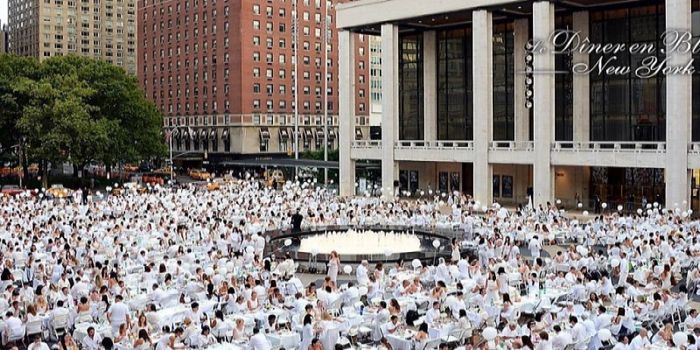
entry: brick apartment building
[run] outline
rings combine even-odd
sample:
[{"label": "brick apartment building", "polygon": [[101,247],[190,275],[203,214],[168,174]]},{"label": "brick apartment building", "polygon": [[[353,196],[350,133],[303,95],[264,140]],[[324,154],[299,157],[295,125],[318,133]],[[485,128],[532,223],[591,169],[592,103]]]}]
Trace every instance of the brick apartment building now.
[{"label": "brick apartment building", "polygon": [[[162,112],[167,135],[172,131],[175,154],[184,154],[176,163],[216,163],[232,159],[293,156],[295,123],[294,66],[294,0],[138,0],[139,62],[138,75],[146,94]],[[329,143],[329,149],[337,149],[338,107],[338,43],[334,6],[337,1],[313,0],[296,0],[298,16],[298,80],[299,150],[322,150],[324,139]],[[369,138],[370,61],[369,38],[358,34],[356,48],[356,138]],[[329,40],[328,65],[328,135],[324,135],[324,29],[326,12],[328,16]]]}]

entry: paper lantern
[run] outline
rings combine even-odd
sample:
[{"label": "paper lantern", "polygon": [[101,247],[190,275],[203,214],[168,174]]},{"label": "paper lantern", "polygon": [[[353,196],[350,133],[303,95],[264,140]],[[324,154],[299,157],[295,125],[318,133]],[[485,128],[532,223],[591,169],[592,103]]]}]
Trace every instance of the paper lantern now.
[{"label": "paper lantern", "polygon": [[601,341],[606,342],[610,340],[612,335],[610,330],[608,329],[602,329],[598,331],[598,337]]},{"label": "paper lantern", "polygon": [[418,259],[413,259],[411,263],[412,267],[415,269],[422,267],[422,264],[420,260]]},{"label": "paper lantern", "polygon": [[605,209],[607,208],[607,203],[602,203],[601,206],[604,210]]},{"label": "paper lantern", "polygon": [[490,341],[494,340],[497,336],[497,330],[493,327],[488,327],[483,330],[482,334],[485,340]]},{"label": "paper lantern", "polygon": [[685,346],[687,344],[688,340],[687,334],[683,332],[676,332],[672,337],[674,345],[677,347]]},{"label": "paper lantern", "polygon": [[642,215],[643,214],[643,210],[640,208],[641,209],[637,209],[637,213],[638,215]]},{"label": "paper lantern", "polygon": [[432,243],[432,244],[436,249],[440,247],[441,244],[439,240],[437,239],[435,239]]},{"label": "paper lantern", "polygon": [[650,209],[648,209],[646,213],[648,216],[651,216],[653,213],[654,212]]},{"label": "paper lantern", "polygon": [[618,205],[617,208],[618,211],[622,211],[623,210],[623,206],[622,205]]},{"label": "paper lantern", "polygon": [[583,206],[583,204],[582,203],[578,203],[577,206],[578,208],[582,208]]},{"label": "paper lantern", "polygon": [[660,205],[659,204],[658,202],[654,202],[653,205],[654,208],[656,208]]},{"label": "paper lantern", "polygon": [[346,274],[350,274],[352,271],[352,266],[348,265],[345,265],[343,268],[344,273]]},{"label": "paper lantern", "polygon": [[556,202],[557,205],[560,205],[561,204],[561,200],[559,199],[557,199]]},{"label": "paper lantern", "polygon": [[589,215],[589,212],[585,210],[581,213],[586,216]]}]

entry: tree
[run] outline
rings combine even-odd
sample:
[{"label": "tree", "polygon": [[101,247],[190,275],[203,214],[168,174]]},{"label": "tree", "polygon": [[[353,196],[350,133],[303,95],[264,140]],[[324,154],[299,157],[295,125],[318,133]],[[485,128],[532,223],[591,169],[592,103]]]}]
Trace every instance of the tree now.
[{"label": "tree", "polygon": [[125,162],[164,156],[167,150],[161,133],[161,117],[154,105],[145,98],[139,87],[135,77],[127,75],[124,70],[103,61],[77,56],[63,56],[51,58],[40,63],[35,59],[0,54],[0,142],[15,142],[25,137],[29,157],[55,164],[65,161],[71,161],[81,169],[90,161],[97,160],[109,165]]}]

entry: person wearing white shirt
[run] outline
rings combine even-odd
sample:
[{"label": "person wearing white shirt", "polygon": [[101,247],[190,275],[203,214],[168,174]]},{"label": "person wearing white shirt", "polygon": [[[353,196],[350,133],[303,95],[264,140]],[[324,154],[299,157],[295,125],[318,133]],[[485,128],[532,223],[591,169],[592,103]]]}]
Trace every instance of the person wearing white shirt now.
[{"label": "person wearing white shirt", "polygon": [[440,305],[438,301],[434,301],[433,304],[432,308],[426,312],[425,318],[425,322],[430,326],[432,326],[434,322],[438,320],[440,317]]},{"label": "person wearing white shirt", "polygon": [[343,302],[346,303],[346,304],[355,300],[358,300],[359,296],[359,291],[357,287],[355,286],[353,282],[349,282],[348,285],[347,289],[343,292],[342,299],[343,297]]},{"label": "person wearing white shirt", "polygon": [[83,350],[100,350],[101,346],[102,337],[95,331],[94,327],[90,326],[87,330],[87,335],[81,340]]},{"label": "person wearing white shirt", "polygon": [[114,335],[118,333],[119,328],[122,324],[126,324],[128,329],[130,325],[130,320],[129,309],[127,305],[123,303],[123,298],[121,295],[117,295],[115,298],[116,303],[112,304],[107,312],[107,319],[111,324]]},{"label": "person wearing white shirt", "polygon": [[543,331],[539,334],[540,338],[540,342],[536,344],[535,349],[533,350],[553,350],[552,344],[551,343],[549,339],[549,335],[547,332]]},{"label": "person wearing white shirt", "polygon": [[368,267],[368,262],[364,259],[361,264],[356,268],[356,275],[357,281],[359,285],[367,285],[369,282],[368,270],[367,265]]},{"label": "person wearing white shirt", "polygon": [[541,245],[537,235],[534,235],[528,244],[528,248],[530,251],[533,258],[534,259],[538,258],[540,257]]},{"label": "person wearing white shirt", "polygon": [[504,338],[516,338],[521,336],[522,334],[520,327],[518,327],[518,324],[514,321],[510,321],[506,327],[501,331],[501,336]]},{"label": "person wearing white shirt", "polygon": [[44,342],[41,339],[41,335],[38,334],[34,336],[33,341],[32,343],[28,345],[27,350],[48,350],[50,349],[48,345]]},{"label": "person wearing white shirt", "polygon": [[641,328],[641,329],[638,335],[632,339],[629,346],[629,350],[644,350],[650,347],[651,343],[648,336],[648,332],[646,328]]},{"label": "person wearing white shirt", "polygon": [[255,327],[253,330],[254,335],[250,339],[248,349],[253,350],[271,350],[272,346],[268,339],[266,338],[265,334],[261,333],[259,328]]},{"label": "person wearing white shirt", "polygon": [[4,334],[7,339],[23,334],[24,328],[22,321],[17,317],[10,311],[7,311],[5,319],[5,327]]},{"label": "person wearing white shirt", "polygon": [[217,342],[215,337],[211,334],[209,326],[204,325],[202,329],[201,333],[191,335],[189,338],[189,346],[197,348],[205,348],[210,345],[214,344]]},{"label": "person wearing white shirt", "polygon": [[571,332],[571,337],[574,343],[580,342],[586,339],[586,335],[587,333],[585,328],[578,320],[577,316],[569,316],[569,322],[571,327],[570,334]]},{"label": "person wearing white shirt", "polygon": [[[64,303],[61,299],[56,303],[56,307],[52,310],[51,311],[49,315],[52,322],[55,322],[56,319],[66,317],[70,318],[70,310],[68,310],[65,306],[64,308]],[[70,325],[70,320],[69,322],[69,327]]]}]

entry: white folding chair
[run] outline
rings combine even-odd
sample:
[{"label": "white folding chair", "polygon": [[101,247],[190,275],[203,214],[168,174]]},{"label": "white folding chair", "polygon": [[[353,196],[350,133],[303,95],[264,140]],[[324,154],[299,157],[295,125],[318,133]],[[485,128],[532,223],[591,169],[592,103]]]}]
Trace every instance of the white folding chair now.
[{"label": "white folding chair", "polygon": [[65,314],[67,315],[57,315],[53,320],[53,328],[54,334],[56,337],[56,339],[59,339],[59,336],[65,335],[68,331],[69,325],[69,315]]},{"label": "white folding chair", "polygon": [[33,335],[39,334],[43,336],[43,320],[41,319],[34,319],[36,320],[29,321],[27,322],[26,327],[26,331],[25,331],[27,338],[30,338]]}]

